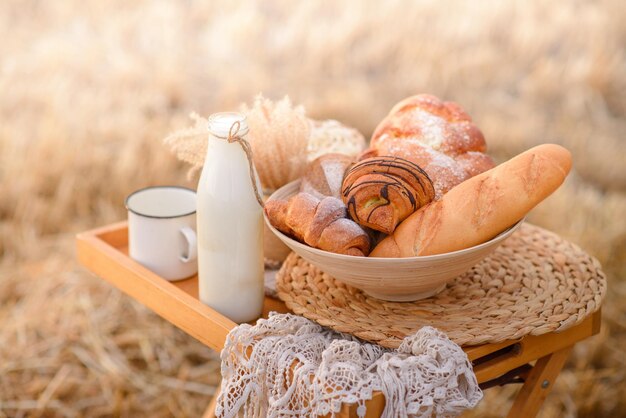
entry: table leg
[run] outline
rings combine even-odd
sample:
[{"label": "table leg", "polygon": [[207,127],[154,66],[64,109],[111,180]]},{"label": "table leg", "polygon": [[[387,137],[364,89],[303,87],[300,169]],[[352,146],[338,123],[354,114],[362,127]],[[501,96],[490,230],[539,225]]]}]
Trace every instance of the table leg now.
[{"label": "table leg", "polygon": [[537,360],[536,364],[530,372],[525,382],[516,398],[507,418],[531,418],[535,417],[553,386],[573,346],[570,346],[550,354]]},{"label": "table leg", "polygon": [[216,417],[215,412],[216,405],[218,396],[219,396],[220,392],[221,384],[218,384],[217,389],[212,399],[204,413],[202,418],[214,418]]}]

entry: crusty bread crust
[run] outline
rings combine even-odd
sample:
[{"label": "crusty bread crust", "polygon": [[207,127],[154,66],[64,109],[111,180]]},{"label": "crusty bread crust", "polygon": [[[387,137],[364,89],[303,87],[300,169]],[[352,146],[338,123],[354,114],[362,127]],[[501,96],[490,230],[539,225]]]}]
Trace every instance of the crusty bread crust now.
[{"label": "crusty bread crust", "polygon": [[492,169],[463,182],[451,190],[440,200],[422,208],[411,215],[397,227],[394,233],[379,243],[369,255],[375,257],[403,257],[433,255],[459,250],[477,245],[492,238],[521,219],[534,207],[557,189],[563,182],[571,168],[571,154],[562,146],[551,144],[544,144],[531,149]]}]

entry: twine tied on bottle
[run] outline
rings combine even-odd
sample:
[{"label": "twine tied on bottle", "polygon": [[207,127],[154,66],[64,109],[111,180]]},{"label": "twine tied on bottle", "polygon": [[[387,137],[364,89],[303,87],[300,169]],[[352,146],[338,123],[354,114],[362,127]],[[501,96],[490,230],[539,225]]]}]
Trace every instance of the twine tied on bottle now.
[{"label": "twine tied on bottle", "polygon": [[226,139],[229,143],[238,142],[242,148],[246,155],[249,164],[249,168],[250,178],[253,188],[256,199],[262,208],[264,207],[264,203],[257,186],[257,182],[254,173],[255,173],[253,161],[253,156],[251,147],[249,143],[242,137],[238,135],[239,130],[241,125],[239,121],[235,121],[231,126],[229,130],[228,137],[225,138],[214,134],[216,136],[222,139]]}]

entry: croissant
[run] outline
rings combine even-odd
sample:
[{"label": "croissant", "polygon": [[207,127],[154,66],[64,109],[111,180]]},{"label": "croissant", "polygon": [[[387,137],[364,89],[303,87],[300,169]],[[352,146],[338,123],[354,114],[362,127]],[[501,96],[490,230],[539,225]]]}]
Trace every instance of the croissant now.
[{"label": "croissant", "polygon": [[342,198],[348,209],[350,217],[359,224],[390,235],[399,223],[421,207],[431,202],[435,196],[435,190],[432,182],[426,172],[417,165],[400,157],[385,156],[376,158],[369,158],[361,161],[348,170],[342,184]]},{"label": "croissant", "polygon": [[321,199],[327,196],[332,196],[337,198],[341,198],[342,181],[347,170],[354,162],[354,158],[343,154],[335,153],[327,153],[317,158],[308,164],[301,182],[300,191],[311,194]]},{"label": "croissant", "polygon": [[310,194],[301,192],[287,200],[271,200],[266,202],[264,210],[272,225],[283,233],[293,236],[298,240],[316,248],[336,253],[357,256],[365,256],[369,254],[370,246],[370,239],[367,233],[356,223],[348,218],[345,206],[341,200],[333,197],[326,197],[321,200]]}]

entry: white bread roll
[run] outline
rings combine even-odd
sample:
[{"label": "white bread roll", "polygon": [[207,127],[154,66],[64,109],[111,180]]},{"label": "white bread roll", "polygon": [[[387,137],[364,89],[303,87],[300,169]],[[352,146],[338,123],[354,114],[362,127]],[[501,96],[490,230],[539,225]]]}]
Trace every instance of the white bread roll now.
[{"label": "white bread roll", "polygon": [[421,256],[445,253],[465,249],[489,240],[524,217],[528,212],[558,188],[563,182],[571,167],[571,154],[563,147],[552,144],[545,144],[533,148],[492,169],[467,180],[452,189],[440,200],[432,203],[415,212],[402,222],[393,233],[380,242],[371,253],[370,257],[402,257]]}]

